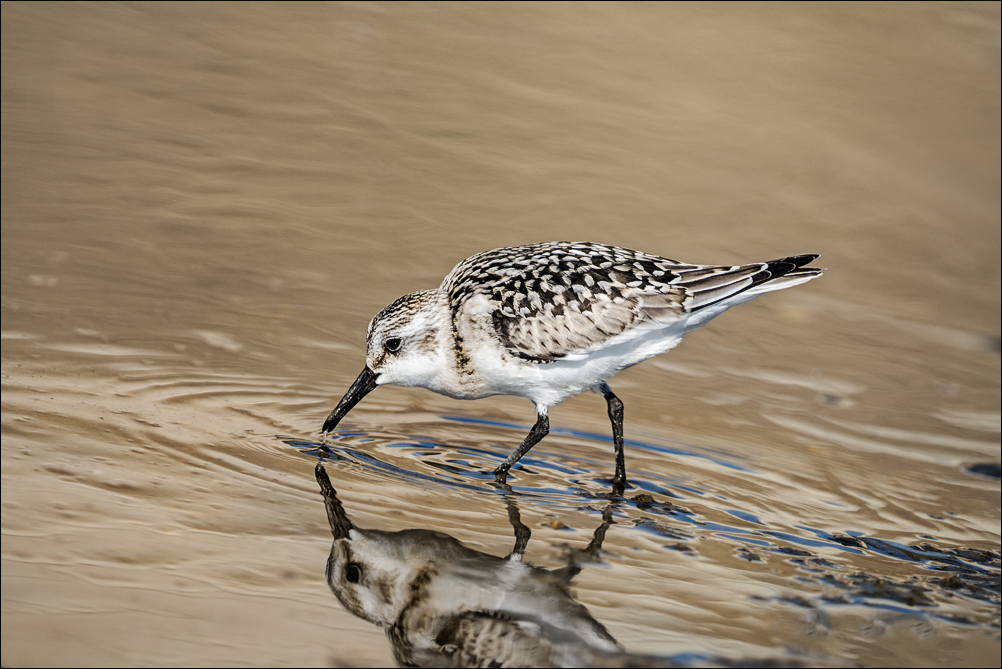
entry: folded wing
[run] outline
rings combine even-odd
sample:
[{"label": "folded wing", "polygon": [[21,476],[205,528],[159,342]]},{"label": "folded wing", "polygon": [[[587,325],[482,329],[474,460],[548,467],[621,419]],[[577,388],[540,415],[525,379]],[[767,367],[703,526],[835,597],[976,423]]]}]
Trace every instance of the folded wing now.
[{"label": "folded wing", "polygon": [[726,308],[762,293],[796,285],[820,275],[820,269],[803,267],[818,257],[810,254],[739,266],[691,265],[623,248],[583,242],[555,242],[487,251],[460,263],[442,282],[455,312],[474,294],[487,296],[495,331],[500,342],[515,356],[538,363],[578,357],[658,328],[667,327],[700,311],[715,306]]}]

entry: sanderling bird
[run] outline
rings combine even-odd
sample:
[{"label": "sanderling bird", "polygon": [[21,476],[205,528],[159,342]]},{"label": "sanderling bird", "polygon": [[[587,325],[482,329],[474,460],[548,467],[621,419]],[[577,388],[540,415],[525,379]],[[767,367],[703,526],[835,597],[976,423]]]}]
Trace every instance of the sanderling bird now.
[{"label": "sanderling bird", "polygon": [[620,495],[627,485],[623,441],[623,404],[605,381],[616,373],[676,346],[684,334],[702,325],[729,308],[767,292],[791,287],[820,276],[823,270],[804,266],[819,257],[811,253],[752,264],[723,266],[688,264],[628,249],[590,242],[552,242],[497,249],[477,254],[459,263],[445,278],[439,288],[405,294],[378,313],[368,324],[366,366],[321,427],[325,437],[364,396],[380,385],[420,386],[456,399],[476,399],[498,394],[526,397],[536,404],[537,420],[520,446],[493,471],[497,481],[504,482],[509,469],[549,432],[549,407],[590,389],[606,398],[617,460],[613,488]]}]

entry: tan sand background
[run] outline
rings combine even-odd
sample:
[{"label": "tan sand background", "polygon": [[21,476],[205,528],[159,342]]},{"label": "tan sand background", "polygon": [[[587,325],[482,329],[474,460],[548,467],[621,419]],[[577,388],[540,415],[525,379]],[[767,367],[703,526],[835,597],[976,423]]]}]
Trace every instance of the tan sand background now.
[{"label": "tan sand background", "polygon": [[[998,3],[890,4],[251,4],[4,3],[2,24],[2,665],[372,665],[392,661],[381,630],[344,612],[322,580],[330,539],[309,451],[325,416],[363,366],[365,324],[399,294],[435,286],[457,261],[486,248],[559,239],[603,241],[690,262],[737,263],[815,251],[828,271],[822,279],[742,305],[690,336],[677,350],[618,375],[611,383],[626,405],[627,465],[637,489],[692,511],[677,517],[623,504],[601,558],[578,577],[576,595],[629,651],[662,656],[890,666],[999,666],[1000,480],[967,470],[1000,462],[1000,12]],[[477,550],[503,556],[513,543],[504,505],[486,474],[519,440],[533,420],[530,403],[512,397],[460,403],[419,389],[381,388],[350,413],[327,470],[356,524],[390,530],[417,526],[449,533]],[[564,545],[587,545],[613,463],[604,403],[587,394],[552,410],[552,433],[513,480],[523,519],[533,532],[526,560],[559,567]],[[902,549],[924,543],[957,559],[945,562]],[[941,585],[944,568],[982,584]],[[832,538],[848,533],[872,540],[853,548]]]}]

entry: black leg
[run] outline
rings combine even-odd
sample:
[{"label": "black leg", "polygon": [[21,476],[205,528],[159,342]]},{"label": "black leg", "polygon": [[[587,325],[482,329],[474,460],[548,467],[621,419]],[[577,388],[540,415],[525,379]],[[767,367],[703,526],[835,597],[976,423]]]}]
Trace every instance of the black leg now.
[{"label": "black leg", "polygon": [[626,476],[623,431],[624,404],[612,391],[608,384],[603,382],[599,388],[608,405],[608,414],[611,421],[614,441],[616,464],[616,471],[613,481],[613,493],[621,496],[624,492],[627,482]]},{"label": "black leg", "polygon": [[494,471],[497,482],[505,483],[507,473],[510,468],[536,444],[548,434],[549,430],[549,423],[547,414],[538,414],[536,422],[520,446],[499,466]]}]

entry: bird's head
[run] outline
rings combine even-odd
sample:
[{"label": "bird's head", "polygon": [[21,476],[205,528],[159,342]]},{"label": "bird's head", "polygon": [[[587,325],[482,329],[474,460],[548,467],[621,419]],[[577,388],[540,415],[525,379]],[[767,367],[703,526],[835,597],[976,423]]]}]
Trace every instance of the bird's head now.
[{"label": "bird's head", "polygon": [[366,366],[326,420],[321,431],[326,433],[335,428],[347,413],[366,395],[380,385],[390,384],[431,388],[442,369],[442,350],[449,319],[446,293],[439,288],[408,294],[398,299],[379,312],[370,322],[367,332]]}]

